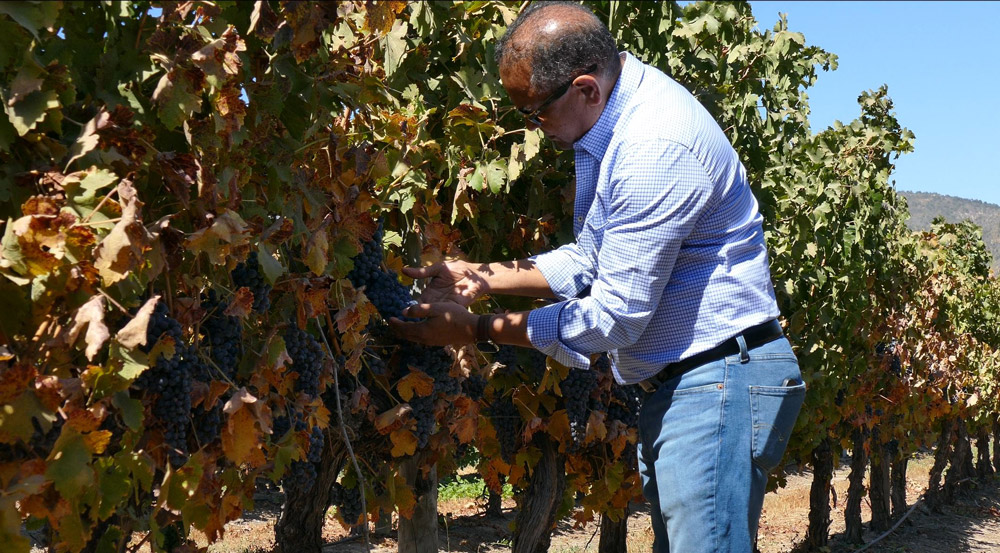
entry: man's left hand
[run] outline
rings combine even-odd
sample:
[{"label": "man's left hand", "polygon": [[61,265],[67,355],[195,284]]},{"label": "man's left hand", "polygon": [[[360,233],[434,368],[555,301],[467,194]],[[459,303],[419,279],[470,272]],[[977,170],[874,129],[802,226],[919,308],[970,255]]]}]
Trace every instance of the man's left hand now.
[{"label": "man's left hand", "polygon": [[439,346],[471,343],[475,342],[478,316],[468,311],[464,306],[451,302],[433,303],[411,305],[402,312],[404,317],[424,319],[416,322],[407,322],[392,317],[388,322],[390,328],[404,339],[427,345]]}]

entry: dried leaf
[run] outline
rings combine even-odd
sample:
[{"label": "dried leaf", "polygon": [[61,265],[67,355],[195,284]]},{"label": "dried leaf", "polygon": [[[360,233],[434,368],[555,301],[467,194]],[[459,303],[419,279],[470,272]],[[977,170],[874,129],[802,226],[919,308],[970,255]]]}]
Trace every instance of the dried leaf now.
[{"label": "dried leaf", "polygon": [[126,179],[120,182],[117,188],[119,200],[122,206],[122,218],[97,248],[94,263],[106,285],[111,285],[125,278],[129,272],[144,263],[144,253],[148,249],[151,238],[142,223],[140,209],[143,204],[139,201],[131,180]]},{"label": "dried leaf", "polygon": [[382,434],[386,434],[396,430],[401,427],[408,418],[412,410],[411,406],[407,403],[399,404],[377,416],[375,422],[376,429]]},{"label": "dried leaf", "polygon": [[87,328],[85,339],[87,346],[85,353],[88,360],[92,361],[111,335],[104,322],[105,308],[105,299],[103,295],[96,295],[77,310],[73,325],[70,329],[65,343],[70,346],[75,342],[83,328]]},{"label": "dried leaf", "polygon": [[156,295],[149,299],[137,313],[135,317],[120,330],[116,335],[116,340],[124,347],[131,349],[147,344],[147,331],[149,324],[149,320],[155,309],[156,303],[160,300],[160,296]]}]

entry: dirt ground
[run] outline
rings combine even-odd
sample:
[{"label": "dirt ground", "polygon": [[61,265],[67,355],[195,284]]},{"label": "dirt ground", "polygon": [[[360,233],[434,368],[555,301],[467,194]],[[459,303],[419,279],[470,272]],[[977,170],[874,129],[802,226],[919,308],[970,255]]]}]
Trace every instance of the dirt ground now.
[{"label": "dirt ground", "polygon": [[[844,531],[843,507],[846,496],[848,471],[843,467],[835,473],[834,484],[838,501],[832,512],[830,553],[850,553],[864,551],[875,553],[903,553],[1000,552],[1000,477],[981,483],[975,483],[970,490],[959,494],[955,503],[932,513],[920,499],[926,487],[930,458],[922,458],[911,462],[909,472],[908,504],[914,506],[907,518],[889,535],[873,544],[877,536],[869,532],[864,535],[865,544],[848,544],[841,538]],[[482,516],[483,504],[475,500],[463,499],[440,502],[439,542],[441,551],[469,553],[497,553],[510,551],[510,525],[514,517],[514,501],[505,501],[502,519]],[[789,553],[803,540],[807,523],[808,496],[812,473],[804,472],[789,477],[786,487],[766,497],[761,522],[758,546],[761,553]],[[228,525],[225,539],[211,546],[210,551],[220,553],[269,553],[273,546],[273,525],[280,507],[280,496],[258,497],[258,510]],[[569,524],[559,524],[552,537],[551,553],[597,552],[597,522],[581,529],[575,529]],[[324,531],[327,543],[323,553],[361,553],[367,551],[363,537],[351,535],[331,517]],[[629,522],[628,552],[651,551],[652,537],[648,509],[642,504],[636,504]],[[394,538],[370,536],[371,553],[389,553],[398,550]],[[871,517],[866,501],[862,506],[865,522]]]}]

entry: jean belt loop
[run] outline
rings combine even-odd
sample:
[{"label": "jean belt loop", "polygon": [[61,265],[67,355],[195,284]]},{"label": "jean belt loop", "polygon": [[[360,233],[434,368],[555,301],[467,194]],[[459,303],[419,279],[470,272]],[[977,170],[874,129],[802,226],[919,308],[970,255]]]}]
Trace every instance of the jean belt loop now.
[{"label": "jean belt loop", "polygon": [[740,352],[740,360],[742,364],[748,363],[750,359],[747,346],[746,341],[743,335],[739,333],[735,338],[739,346]]}]

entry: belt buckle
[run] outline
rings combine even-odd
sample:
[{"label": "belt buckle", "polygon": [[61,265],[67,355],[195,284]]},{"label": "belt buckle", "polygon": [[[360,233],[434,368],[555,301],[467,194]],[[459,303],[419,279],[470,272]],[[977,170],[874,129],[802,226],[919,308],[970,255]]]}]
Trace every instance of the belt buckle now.
[{"label": "belt buckle", "polygon": [[646,392],[651,394],[655,392],[657,388],[657,383],[653,380],[657,380],[655,374],[654,376],[639,382],[638,386]]}]

